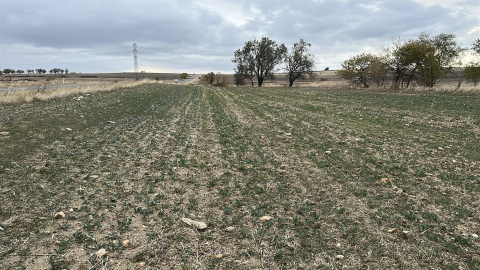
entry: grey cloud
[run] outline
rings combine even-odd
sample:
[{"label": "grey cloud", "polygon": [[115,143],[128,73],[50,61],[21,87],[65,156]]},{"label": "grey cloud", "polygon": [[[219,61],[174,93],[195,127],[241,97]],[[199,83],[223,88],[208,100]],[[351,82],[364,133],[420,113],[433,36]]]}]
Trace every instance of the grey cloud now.
[{"label": "grey cloud", "polygon": [[[474,37],[465,34],[479,22],[469,16],[463,16],[462,9],[452,18],[453,8],[447,8],[437,5],[426,7],[411,0],[356,0],[342,1],[326,0],[322,1],[300,0],[296,1],[286,0],[244,0],[239,2],[252,20],[241,26],[230,23],[219,14],[191,0],[171,1],[128,0],[108,1],[29,1],[0,1],[0,32],[1,42],[34,47],[28,52],[2,46],[1,58],[6,59],[11,55],[36,57],[35,50],[45,53],[57,50],[59,54],[46,55],[56,61],[59,55],[86,59],[115,60],[120,62],[93,64],[89,66],[113,72],[131,66],[132,43],[137,42],[141,64],[178,69],[183,66],[202,70],[231,71],[233,67],[230,61],[235,50],[241,48],[246,41],[266,36],[288,46],[302,38],[314,46],[316,53],[330,56],[321,58],[322,66],[339,67],[343,56],[361,51],[365,46],[376,47],[389,43],[391,37],[413,38],[423,31],[432,34],[443,32],[458,34],[461,41],[468,45],[472,42]],[[461,5],[478,7],[478,0],[464,0]],[[37,60],[26,60],[19,63],[2,60],[2,65],[38,62]],[[82,51],[74,54],[69,50]],[[88,64],[77,65],[80,69]],[[125,58],[125,62],[118,60]]]}]

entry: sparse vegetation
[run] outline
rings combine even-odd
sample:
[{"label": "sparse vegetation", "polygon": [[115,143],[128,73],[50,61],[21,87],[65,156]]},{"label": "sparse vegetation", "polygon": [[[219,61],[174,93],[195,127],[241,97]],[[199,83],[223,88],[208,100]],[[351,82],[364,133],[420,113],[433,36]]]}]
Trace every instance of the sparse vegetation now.
[{"label": "sparse vegetation", "polygon": [[[114,269],[119,265],[125,268],[182,268],[253,269],[257,268],[352,269],[476,269],[480,268],[478,216],[480,185],[478,126],[480,122],[479,96],[435,92],[403,93],[310,88],[226,88],[154,84],[116,90],[32,103],[26,106],[3,104],[0,110],[0,201],[0,269],[63,269]],[[181,217],[204,222],[208,227],[202,230],[185,224]],[[65,218],[53,219],[62,210]]]}]

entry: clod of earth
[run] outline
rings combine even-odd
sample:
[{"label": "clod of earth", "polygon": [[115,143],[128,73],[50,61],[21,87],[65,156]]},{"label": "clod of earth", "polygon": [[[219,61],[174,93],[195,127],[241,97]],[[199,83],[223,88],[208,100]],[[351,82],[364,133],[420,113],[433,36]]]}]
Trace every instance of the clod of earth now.
[{"label": "clod of earth", "polygon": [[225,231],[230,232],[234,231],[236,229],[232,226],[230,226],[226,228]]},{"label": "clod of earth", "polygon": [[214,257],[218,258],[222,258],[223,256],[223,254],[218,254]]},{"label": "clod of earth", "polygon": [[0,135],[5,136],[6,136],[10,133],[8,132],[0,132]]},{"label": "clod of earth", "polygon": [[123,247],[127,248],[129,246],[130,242],[129,240],[124,240],[122,243]]},{"label": "clod of earth", "polygon": [[145,262],[140,262],[139,265],[139,267],[141,267],[145,266]]},{"label": "clod of earth", "polygon": [[264,222],[272,219],[272,217],[270,216],[263,216],[260,218],[259,219],[260,222]]},{"label": "clod of earth", "polygon": [[63,212],[59,212],[55,214],[54,218],[57,219],[61,219],[65,218],[65,214]]},{"label": "clod of earth", "polygon": [[390,233],[394,233],[398,231],[398,229],[397,228],[393,228],[387,231]]},{"label": "clod of earth", "polygon": [[95,254],[99,257],[101,257],[105,255],[107,253],[105,249],[101,248],[103,249],[98,250]]},{"label": "clod of earth", "polygon": [[381,181],[386,183],[387,182],[390,180],[387,178],[382,178]]},{"label": "clod of earth", "polygon": [[207,225],[203,222],[196,221],[188,218],[183,218],[180,220],[187,224],[191,226],[197,227],[196,228],[201,230],[207,228]]},{"label": "clod of earth", "polygon": [[336,258],[337,259],[339,260],[344,259],[344,256],[342,255],[337,255]]}]

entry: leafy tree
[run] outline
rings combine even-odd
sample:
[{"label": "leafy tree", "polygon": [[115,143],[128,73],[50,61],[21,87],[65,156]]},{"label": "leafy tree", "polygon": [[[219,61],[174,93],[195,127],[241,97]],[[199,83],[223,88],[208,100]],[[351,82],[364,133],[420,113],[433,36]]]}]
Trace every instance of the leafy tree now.
[{"label": "leafy tree", "polygon": [[235,73],[243,74],[245,77],[253,75],[257,78],[258,87],[261,87],[265,79],[273,76],[273,74],[276,70],[276,66],[280,64],[284,58],[287,51],[287,49],[284,44],[277,45],[276,42],[264,36],[260,41],[255,39],[251,41],[246,42],[243,48],[236,51],[232,62],[236,64]]},{"label": "leafy tree", "polygon": [[465,67],[463,72],[464,74],[464,78],[469,81],[473,81],[475,87],[480,80],[480,63],[471,63]]},{"label": "leafy tree", "polygon": [[421,33],[418,39],[413,39],[403,42],[399,41],[394,43],[394,48],[392,54],[392,58],[390,62],[390,67],[394,74],[394,82],[393,86],[409,87],[412,81],[417,81],[418,84],[428,87],[433,87],[439,79],[443,77],[446,73],[453,71],[453,66],[459,58],[464,50],[455,39],[455,34],[440,34],[436,36],[431,36],[425,33]]},{"label": "leafy tree", "polygon": [[289,80],[289,87],[292,87],[295,80],[299,78],[304,78],[307,74],[313,77],[313,73],[315,66],[315,62],[314,55],[309,51],[311,44],[306,42],[302,39],[300,39],[299,43],[294,43],[291,51],[285,55],[284,61],[286,66],[284,67],[287,72],[287,76]]},{"label": "leafy tree", "polygon": [[234,76],[235,85],[237,86],[244,85],[245,83],[245,76],[244,78],[243,74],[239,73],[235,73]]},{"label": "leafy tree", "polygon": [[13,69],[6,68],[8,69],[4,69],[3,72],[5,74],[14,74],[15,72],[15,70]]},{"label": "leafy tree", "polygon": [[235,80],[235,84],[238,85],[243,85],[245,79],[249,80],[251,84],[251,86],[254,86],[255,70],[253,66],[254,61],[250,61],[248,60],[252,57],[239,57],[236,61],[236,67],[234,68],[235,76],[234,74]]},{"label": "leafy tree", "polygon": [[16,73],[18,74],[22,74],[26,72],[23,70],[17,70]]},{"label": "leafy tree", "polygon": [[69,74],[69,70],[67,69],[65,69],[65,74]]},{"label": "leafy tree", "polygon": [[181,76],[182,81],[183,79],[187,79],[188,74],[186,73],[182,73]]},{"label": "leafy tree", "polygon": [[370,69],[371,62],[374,57],[375,56],[371,54],[364,53],[354,56],[349,59],[345,60],[342,64],[342,70],[337,71],[338,75],[345,79],[350,80],[355,84],[360,83],[366,88],[370,87],[368,83],[369,79]]},{"label": "leafy tree", "polygon": [[421,33],[418,39],[422,42],[432,44],[435,48],[435,53],[436,57],[439,61],[440,67],[445,73],[449,72],[453,70],[453,65],[459,58],[461,54],[465,49],[456,41],[456,34],[448,34],[442,33],[436,36],[431,36],[425,33]]}]

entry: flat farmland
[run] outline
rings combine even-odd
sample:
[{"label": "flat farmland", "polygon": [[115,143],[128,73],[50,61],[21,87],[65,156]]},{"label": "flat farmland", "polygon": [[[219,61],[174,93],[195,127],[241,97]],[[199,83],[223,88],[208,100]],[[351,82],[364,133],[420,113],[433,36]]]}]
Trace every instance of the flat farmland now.
[{"label": "flat farmland", "polygon": [[[480,96],[436,93],[402,93],[310,88],[226,88],[156,84],[19,105],[4,105],[0,111],[0,268],[5,269],[480,269]],[[187,224],[185,218],[205,224]]]}]

